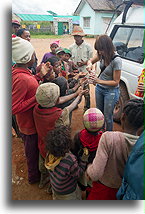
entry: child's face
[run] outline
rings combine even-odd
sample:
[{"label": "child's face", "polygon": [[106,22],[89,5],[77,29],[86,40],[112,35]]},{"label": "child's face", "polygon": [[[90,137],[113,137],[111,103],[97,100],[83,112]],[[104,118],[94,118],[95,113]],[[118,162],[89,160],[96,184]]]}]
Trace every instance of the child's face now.
[{"label": "child's face", "polygon": [[53,69],[55,73],[55,77],[58,77],[58,75],[61,71],[61,61],[59,61],[55,63],[53,67]]},{"label": "child's face", "polygon": [[57,57],[61,59],[62,60],[63,60],[65,53],[63,52],[61,52],[57,54]]},{"label": "child's face", "polygon": [[50,46],[51,52],[55,54],[55,51],[57,47],[58,49],[58,45],[57,44],[53,44]]},{"label": "child's face", "polygon": [[65,62],[68,62],[70,58],[70,55],[68,54],[64,54],[63,59]]},{"label": "child's face", "polygon": [[55,73],[52,68],[52,71],[51,71],[45,75],[45,79],[51,82],[51,81],[55,79]]}]

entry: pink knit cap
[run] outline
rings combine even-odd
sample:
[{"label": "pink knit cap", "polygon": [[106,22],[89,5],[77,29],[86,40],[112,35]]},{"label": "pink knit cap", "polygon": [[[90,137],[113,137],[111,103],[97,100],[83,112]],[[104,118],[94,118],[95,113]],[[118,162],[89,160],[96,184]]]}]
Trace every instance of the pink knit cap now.
[{"label": "pink knit cap", "polygon": [[57,41],[52,41],[54,42],[50,43],[50,47],[52,44],[55,44],[59,46],[59,44],[60,40],[55,40]]},{"label": "pink knit cap", "polygon": [[104,116],[102,112],[99,109],[95,108],[91,108],[89,109],[84,113],[83,118],[83,122],[85,127],[88,131],[95,132],[99,130],[103,127],[104,123]]}]

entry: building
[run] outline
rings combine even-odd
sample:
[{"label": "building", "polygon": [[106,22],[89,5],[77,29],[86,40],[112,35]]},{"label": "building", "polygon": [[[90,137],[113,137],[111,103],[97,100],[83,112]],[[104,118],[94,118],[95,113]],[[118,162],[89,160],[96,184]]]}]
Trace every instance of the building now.
[{"label": "building", "polygon": [[[40,32],[44,31],[44,32],[48,31],[52,32],[57,35],[70,34],[72,33],[73,26],[75,25],[79,25],[79,16],[71,16],[58,15],[55,13],[51,11],[47,11],[47,13],[45,14],[24,14],[12,14],[12,17],[18,17],[14,19],[17,19],[26,23],[28,23],[27,27],[31,30],[35,31],[39,30]],[[25,25],[21,27],[24,27],[25,29]],[[31,24],[28,24],[30,23],[31,21]],[[41,25],[43,24],[44,26]]]},{"label": "building", "polygon": [[[111,20],[112,22],[117,16],[118,15],[117,13],[114,15],[115,10],[117,6],[118,5],[124,1],[122,0],[117,0],[117,2],[112,0],[81,0],[79,4],[74,13],[76,15],[80,16],[80,25],[83,29],[86,34],[89,35],[95,35],[104,34]],[[119,11],[120,10],[116,11],[119,12]],[[112,19],[113,16],[113,20]]]}]

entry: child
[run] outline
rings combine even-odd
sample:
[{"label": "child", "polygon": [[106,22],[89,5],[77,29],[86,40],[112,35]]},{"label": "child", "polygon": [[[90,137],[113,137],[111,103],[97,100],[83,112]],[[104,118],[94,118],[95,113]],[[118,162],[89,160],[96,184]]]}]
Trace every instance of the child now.
[{"label": "child", "polygon": [[68,78],[68,72],[69,68],[68,70],[68,64],[63,60],[65,53],[63,48],[62,47],[58,47],[56,50],[56,54],[59,59],[60,59],[61,63],[61,76],[64,76],[67,80]]},{"label": "child", "polygon": [[[46,75],[43,81],[43,83],[49,82],[54,79],[58,77],[61,71],[61,62],[59,58],[55,56],[52,57],[48,59],[47,59],[45,64],[50,64],[51,67],[54,75],[54,78],[49,78],[49,75]],[[37,68],[37,73],[39,73],[42,65],[42,62]]]},{"label": "child", "polygon": [[46,158],[45,161],[45,167],[49,170],[50,176],[50,180],[52,188],[53,196],[53,200],[81,200],[81,193],[79,188],[77,184],[77,181],[82,174],[85,170],[87,162],[88,156],[89,155],[85,153],[85,150],[81,158],[78,162],[75,156],[70,152],[71,143],[71,136],[69,128],[65,126],[61,126],[49,132],[47,136],[45,141],[46,143],[46,149],[48,153]]},{"label": "child", "polygon": [[[104,116],[100,110],[96,108],[90,108],[84,113],[83,118],[83,122],[85,129],[82,130],[75,135],[73,144],[72,153],[78,158],[82,155],[83,149],[84,148],[88,149],[89,153],[88,163],[92,163],[94,158],[96,154],[96,150],[97,150],[100,138],[103,132],[101,130],[102,126],[103,128],[104,120]],[[88,184],[86,179],[84,175],[79,181],[79,183],[78,183],[82,190],[84,191],[88,188],[86,187],[92,185],[90,183],[88,186]]]},{"label": "child", "polygon": [[93,182],[93,187],[88,197],[88,200],[116,200],[116,194],[118,190],[121,185],[125,165],[129,155],[138,138],[137,133],[138,129],[142,127],[144,123],[144,102],[138,99],[134,99],[128,101],[124,107],[121,120],[121,125],[124,132],[118,132],[108,131],[102,134],[96,154],[92,164],[88,166],[87,171],[88,176],[90,177]]},{"label": "child", "polygon": [[41,63],[46,63],[49,57],[50,58],[54,56],[56,56],[56,50],[55,52],[56,48],[60,47],[59,46],[59,40],[55,41],[53,41],[50,45],[51,52],[45,53],[42,59]]},{"label": "child", "polygon": [[74,140],[74,147],[72,151],[74,155],[76,155],[78,158],[83,148],[86,147],[89,151],[89,156],[88,163],[92,163],[93,159],[94,159],[99,142],[101,136],[103,132],[101,130],[103,126],[104,122],[104,116],[100,110],[96,108],[90,108],[84,113],[83,118],[83,123],[85,128],[83,129],[75,135]]},{"label": "child", "polygon": [[[47,62],[50,62],[50,64],[52,67],[55,74],[55,78],[57,78],[59,75],[61,71],[61,62],[59,58],[55,56],[52,57],[47,60]],[[44,83],[47,82],[51,81],[48,79],[49,80],[45,79]]]},{"label": "child", "polygon": [[68,69],[69,75],[67,76],[71,77],[75,76],[75,73],[78,73],[78,66],[74,64],[74,62],[70,59],[72,55],[70,50],[66,48],[64,48],[64,51],[65,53],[63,57],[63,61],[65,61],[68,65]]},{"label": "child", "polygon": [[[76,92],[78,96],[77,97],[73,102],[73,103],[62,110],[62,109],[56,107],[57,103],[59,102],[60,96],[60,90],[58,85],[48,82],[50,83],[44,83],[39,86],[36,92],[36,99],[38,103],[35,107],[33,112],[34,120],[36,128],[38,135],[38,146],[40,153],[40,157],[39,166],[43,166],[44,159],[46,156],[46,154],[44,142],[44,138],[48,132],[49,131],[60,125],[68,125],[70,124],[69,117],[70,112],[73,110],[81,99],[82,96],[85,91],[79,90]],[[45,179],[47,174],[45,169],[44,169],[40,167],[41,177],[40,186],[44,187],[43,186],[43,183],[45,183]]]},{"label": "child", "polygon": [[[68,81],[63,77],[61,77],[63,76],[59,77],[53,80],[53,82],[59,86],[60,88],[60,96],[67,96],[67,95],[75,93],[80,86],[80,85],[77,81],[77,84],[71,89],[69,89]],[[74,98],[64,103],[56,105],[58,106],[58,107],[63,109],[65,107],[72,103],[72,102],[74,99]]]}]

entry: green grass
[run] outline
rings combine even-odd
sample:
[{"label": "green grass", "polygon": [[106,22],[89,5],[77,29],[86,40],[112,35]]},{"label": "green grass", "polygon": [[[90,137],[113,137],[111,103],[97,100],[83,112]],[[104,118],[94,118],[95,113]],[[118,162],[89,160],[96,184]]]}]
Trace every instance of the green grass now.
[{"label": "green grass", "polygon": [[54,35],[31,35],[31,38],[46,39],[52,38],[55,39],[56,38],[57,39],[58,38],[59,39],[63,37],[64,36]]}]

